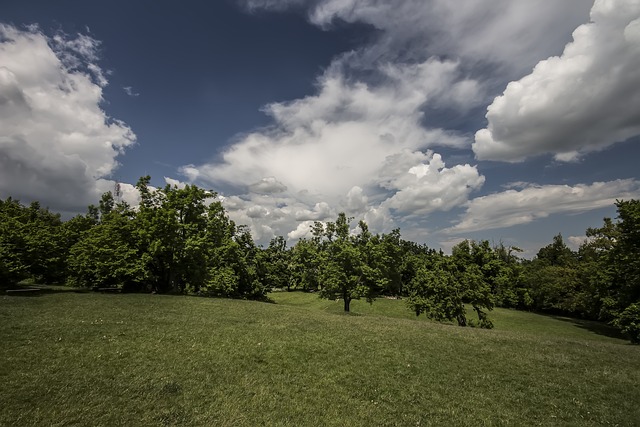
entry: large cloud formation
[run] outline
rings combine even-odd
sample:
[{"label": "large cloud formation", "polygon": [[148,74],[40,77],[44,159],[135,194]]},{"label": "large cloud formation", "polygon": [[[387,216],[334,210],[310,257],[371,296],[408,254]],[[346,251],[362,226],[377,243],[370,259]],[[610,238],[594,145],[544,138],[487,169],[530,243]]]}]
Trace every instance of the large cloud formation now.
[{"label": "large cloud formation", "polygon": [[488,127],[477,132],[473,149],[478,159],[515,162],[539,154],[552,153],[558,161],[574,161],[582,154],[598,150],[640,134],[640,0],[597,0],[591,11],[591,21],[578,27],[573,34],[573,41],[566,46],[562,55],[551,57],[538,63],[532,72],[521,79],[510,83],[502,95],[496,98],[487,110]]},{"label": "large cloud formation", "polygon": [[[184,166],[180,171],[191,181],[210,186],[234,186],[236,195],[225,199],[227,209],[236,221],[250,225],[258,240],[284,233],[293,239],[305,236],[312,221],[331,219],[339,210],[366,219],[374,231],[385,231],[413,220],[422,220],[431,213],[450,210],[465,204],[472,193],[482,187],[484,180],[476,166],[465,163],[446,165],[439,150],[446,149],[468,150],[472,141],[467,134],[427,124],[429,111],[438,110],[461,116],[484,103],[497,75],[504,79],[519,76],[542,58],[559,53],[571,30],[587,18],[589,6],[584,0],[571,0],[538,7],[525,0],[489,2],[464,1],[462,5],[442,0],[409,0],[394,4],[375,0],[244,0],[250,11],[287,9],[293,7],[305,9],[312,24],[328,29],[337,21],[368,24],[378,30],[371,42],[337,57],[317,79],[318,93],[296,100],[269,104],[263,110],[273,118],[273,126],[241,136],[221,154],[219,162]],[[472,72],[478,64],[495,70],[491,77]],[[541,25],[523,25],[535,20]]]},{"label": "large cloud formation", "polygon": [[[478,91],[476,82],[460,75],[457,62],[432,59],[412,65],[384,64],[377,69],[383,84],[372,84],[348,78],[344,69],[346,59],[342,56],[318,80],[319,93],[297,100],[267,105],[263,110],[273,118],[274,126],[246,135],[223,152],[221,162],[183,167],[181,172],[191,180],[212,185],[225,184],[249,191],[239,199],[227,199],[227,206],[235,220],[251,225],[256,236],[266,238],[272,231],[285,234],[298,229],[299,222],[329,219],[339,211],[347,211],[359,216],[367,215],[370,209],[381,207],[368,202],[376,201],[385,208],[376,213],[385,217],[379,223],[391,226],[391,209],[410,215],[448,209],[465,200],[469,192],[480,187],[484,181],[474,166],[462,165],[446,168],[440,156],[428,149],[435,146],[468,147],[468,140],[454,131],[423,127],[421,108],[425,103],[458,105],[462,98],[476,99]],[[424,201],[416,203],[416,197],[425,197]],[[450,94],[445,88],[454,89]]]},{"label": "large cloud formation", "polygon": [[[71,212],[81,211],[90,203],[94,203],[102,192],[113,189],[113,182],[106,180],[118,165],[116,157],[135,142],[135,135],[125,123],[109,118],[101,108],[102,89],[108,82],[97,63],[99,42],[86,35],[72,37],[62,34],[51,37],[44,36],[35,26],[25,30],[0,23],[0,197],[12,196],[25,201],[38,200],[53,209]],[[125,186],[127,197],[136,199],[129,186]]]}]

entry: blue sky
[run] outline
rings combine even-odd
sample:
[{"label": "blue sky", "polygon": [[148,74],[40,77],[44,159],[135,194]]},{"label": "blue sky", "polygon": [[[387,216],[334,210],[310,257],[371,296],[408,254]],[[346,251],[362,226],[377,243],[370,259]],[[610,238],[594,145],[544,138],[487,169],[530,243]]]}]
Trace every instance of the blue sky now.
[{"label": "blue sky", "polygon": [[260,243],[282,234],[292,243],[305,235],[312,220],[332,220],[341,211],[366,220],[374,231],[385,232],[400,226],[404,237],[445,249],[465,238],[500,240],[523,247],[529,256],[560,231],[573,246],[582,241],[586,227],[600,225],[603,216],[615,216],[614,200],[640,197],[637,161],[640,151],[640,1],[631,0],[544,2],[494,0],[484,1],[406,0],[398,3],[373,0],[249,0],[164,2],[3,1],[0,8],[0,197],[14,196],[25,202],[36,200],[67,215],[79,212],[120,181],[127,200],[135,204],[133,185],[140,175],[150,174],[154,185],[194,183],[219,192],[232,219],[249,226]]}]

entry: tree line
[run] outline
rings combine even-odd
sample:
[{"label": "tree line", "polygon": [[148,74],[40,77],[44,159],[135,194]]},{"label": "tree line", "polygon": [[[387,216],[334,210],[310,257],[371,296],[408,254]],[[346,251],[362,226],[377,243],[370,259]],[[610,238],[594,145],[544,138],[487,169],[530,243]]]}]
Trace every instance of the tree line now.
[{"label": "tree line", "polygon": [[26,207],[12,198],[0,201],[0,280],[5,287],[29,278],[37,283],[93,288],[117,288],[123,291],[183,294],[266,300],[268,292],[275,289],[314,291],[321,297],[344,302],[344,311],[350,311],[351,300],[363,298],[370,302],[381,296],[402,298],[411,311],[438,321],[450,321],[462,326],[493,327],[488,314],[495,306],[549,312],[608,322],[617,327],[634,342],[640,342],[640,201],[616,201],[618,216],[616,220],[605,218],[603,227],[587,229],[587,238],[577,251],[570,250],[559,234],[530,261],[521,257],[519,248],[489,241],[463,241],[453,247],[451,255],[402,238],[399,229],[386,234],[372,234],[363,220],[352,229],[352,219],[341,213],[333,222],[315,222],[309,238],[302,239],[290,248],[282,236],[274,238],[266,248],[256,245],[247,227],[237,225],[230,220],[216,194],[191,185],[180,188],[168,185],[157,189],[150,187],[150,176],[145,176],[137,182],[141,203],[135,208],[115,199],[110,191],[103,195],[97,206],[89,206],[86,213],[66,220],[35,202]]}]

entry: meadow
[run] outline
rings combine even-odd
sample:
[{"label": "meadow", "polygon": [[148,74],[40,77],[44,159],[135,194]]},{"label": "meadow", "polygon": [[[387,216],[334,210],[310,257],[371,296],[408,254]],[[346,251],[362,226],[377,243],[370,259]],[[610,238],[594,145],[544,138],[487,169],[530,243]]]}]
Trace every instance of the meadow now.
[{"label": "meadow", "polygon": [[378,299],[372,306],[363,301],[353,301],[350,315],[343,313],[342,303],[319,299],[315,293],[279,292],[269,294],[274,303],[164,295],[82,293],[54,287],[37,297],[0,296],[0,426],[120,426],[201,426],[348,426],[493,425],[637,425],[640,418],[640,348],[617,336],[614,331],[599,323],[502,309],[491,311],[494,330],[463,328],[414,317],[401,300]]}]

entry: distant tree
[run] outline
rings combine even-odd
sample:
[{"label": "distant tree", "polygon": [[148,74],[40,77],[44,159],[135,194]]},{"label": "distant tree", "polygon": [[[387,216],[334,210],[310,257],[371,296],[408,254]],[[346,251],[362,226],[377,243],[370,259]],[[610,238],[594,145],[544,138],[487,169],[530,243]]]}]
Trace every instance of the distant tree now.
[{"label": "distant tree", "polygon": [[523,280],[533,302],[532,307],[538,310],[561,312],[567,314],[575,313],[577,309],[580,289],[578,262],[578,255],[569,248],[564,242],[561,234],[557,234],[553,239],[552,243],[540,249],[534,259],[525,265],[523,273]]},{"label": "distant tree", "polygon": [[135,229],[134,213],[125,202],[102,211],[99,223],[84,231],[81,238],[71,247],[68,260],[69,268],[69,274],[68,283],[73,286],[106,288],[115,287],[125,290],[145,290],[148,277],[144,259],[139,252]]},{"label": "distant tree", "polygon": [[564,242],[561,234],[560,233],[553,237],[553,243],[542,248],[538,252],[536,256],[537,259],[541,265],[545,265],[565,267],[575,265],[577,256]]},{"label": "distant tree", "polygon": [[291,275],[286,287],[290,291],[292,287],[302,289],[308,291],[314,291],[319,289],[320,249],[319,244],[312,240],[300,239],[292,249],[291,251],[289,271]]},{"label": "distant tree", "polygon": [[287,247],[286,240],[281,236],[271,239],[268,248],[260,252],[260,261],[264,285],[269,289],[278,288],[288,288],[290,291],[291,283],[290,261],[291,255]]},{"label": "distant tree", "polygon": [[608,295],[603,302],[604,309],[613,319],[613,324],[621,328],[622,332],[626,334],[633,343],[640,343],[640,200],[616,201],[618,213],[617,230],[617,239],[605,259],[612,268],[610,274],[611,284],[608,290]]},{"label": "distant tree", "polygon": [[66,276],[66,260],[69,248],[64,237],[64,229],[59,214],[50,212],[47,208],[42,208],[38,202],[33,202],[27,210],[28,220],[26,224],[25,243],[27,248],[26,261],[30,276],[39,283],[49,284],[64,283]]},{"label": "distant tree", "polygon": [[0,283],[11,286],[28,277],[27,254],[27,242],[26,231],[27,215],[26,208],[16,200],[9,198],[4,201],[0,199]]},{"label": "distant tree", "polygon": [[409,284],[407,303],[410,309],[418,315],[423,313],[429,318],[439,321],[456,321],[459,326],[466,326],[473,323],[467,319],[465,304],[471,304],[478,317],[478,326],[485,328],[494,327],[487,315],[487,311],[494,308],[494,297],[483,267],[489,264],[491,248],[483,242],[479,244],[472,241],[464,241],[453,247],[451,257],[438,253],[431,252],[421,256],[422,264]]}]

